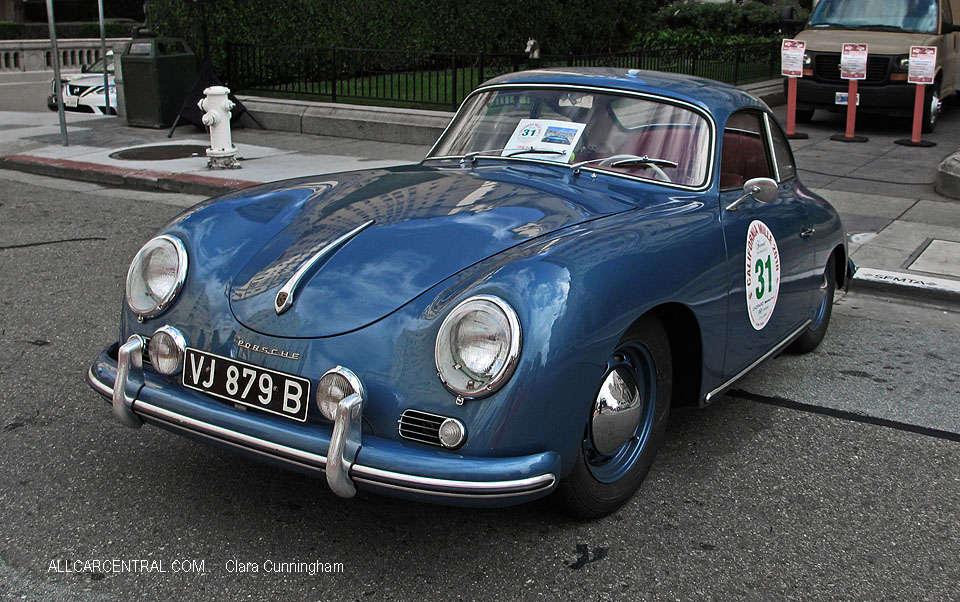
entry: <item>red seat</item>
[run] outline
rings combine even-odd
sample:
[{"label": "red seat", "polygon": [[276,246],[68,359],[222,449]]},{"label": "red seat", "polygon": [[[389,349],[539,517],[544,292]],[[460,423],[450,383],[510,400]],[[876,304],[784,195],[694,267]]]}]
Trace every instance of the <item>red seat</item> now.
[{"label": "red seat", "polygon": [[763,141],[758,135],[743,131],[728,129],[724,131],[722,144],[720,184],[721,189],[737,188],[742,187],[747,180],[757,177],[773,177],[768,163]]}]

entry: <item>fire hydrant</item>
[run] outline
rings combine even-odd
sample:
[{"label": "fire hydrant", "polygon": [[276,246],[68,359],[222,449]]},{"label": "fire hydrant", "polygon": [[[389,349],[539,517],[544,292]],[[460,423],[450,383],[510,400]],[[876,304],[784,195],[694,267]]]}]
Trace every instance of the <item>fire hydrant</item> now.
[{"label": "fire hydrant", "polygon": [[230,126],[231,110],[236,106],[228,97],[230,90],[223,86],[215,86],[204,89],[205,97],[198,102],[198,107],[203,111],[202,122],[209,130],[211,145],[206,151],[208,159],[207,169],[237,169],[241,167],[235,157],[238,149],[233,145]]}]

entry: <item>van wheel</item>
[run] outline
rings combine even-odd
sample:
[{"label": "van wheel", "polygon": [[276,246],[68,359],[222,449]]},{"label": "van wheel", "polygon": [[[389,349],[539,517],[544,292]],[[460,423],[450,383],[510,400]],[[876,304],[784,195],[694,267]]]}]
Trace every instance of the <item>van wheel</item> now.
[{"label": "van wheel", "polygon": [[936,126],[942,106],[940,91],[940,83],[936,82],[932,85],[927,87],[924,103],[922,123],[922,133],[932,133]]}]

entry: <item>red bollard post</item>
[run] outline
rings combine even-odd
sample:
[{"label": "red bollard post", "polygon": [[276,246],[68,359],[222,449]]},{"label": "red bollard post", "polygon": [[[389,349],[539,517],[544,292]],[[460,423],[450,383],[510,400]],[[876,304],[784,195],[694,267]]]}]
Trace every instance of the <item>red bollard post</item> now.
[{"label": "red bollard post", "polygon": [[915,103],[913,117],[912,132],[910,140],[904,139],[895,140],[896,144],[907,146],[932,147],[937,144],[930,141],[925,141],[921,139],[921,134],[923,115],[923,108],[925,97],[925,90],[923,84],[915,84]]},{"label": "red bollard post", "polygon": [[836,134],[831,136],[831,140],[846,142],[853,142],[860,143],[869,141],[867,137],[855,135],[856,107],[856,103],[858,87],[858,80],[854,79],[849,79],[848,88],[846,130],[844,135]]},{"label": "red bollard post", "polygon": [[809,136],[805,133],[798,133],[795,131],[796,123],[796,114],[797,78],[793,77],[787,77],[787,110],[786,135],[788,139],[807,139]]}]

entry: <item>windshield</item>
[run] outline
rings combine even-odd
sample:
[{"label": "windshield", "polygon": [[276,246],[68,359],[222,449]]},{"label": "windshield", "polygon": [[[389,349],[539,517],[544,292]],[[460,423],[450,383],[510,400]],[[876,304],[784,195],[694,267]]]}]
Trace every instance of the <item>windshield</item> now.
[{"label": "windshield", "polygon": [[937,0],[898,0],[894,2],[890,0],[820,0],[810,18],[810,26],[816,28],[826,28],[831,27],[857,29],[892,29],[920,33],[938,33],[938,13]]},{"label": "windshield", "polygon": [[701,114],[683,106],[647,98],[561,88],[506,88],[478,93],[468,99],[447,131],[428,158],[453,157],[474,161],[501,158],[559,163],[612,172],[650,180],[697,187],[705,185],[711,156],[711,131],[709,123]]},{"label": "windshield", "polygon": [[[82,68],[82,73],[103,73],[104,66],[104,62],[103,58],[101,58],[93,63]],[[109,59],[109,65],[107,71],[110,75],[115,73],[113,57],[112,55],[108,57]]]}]

